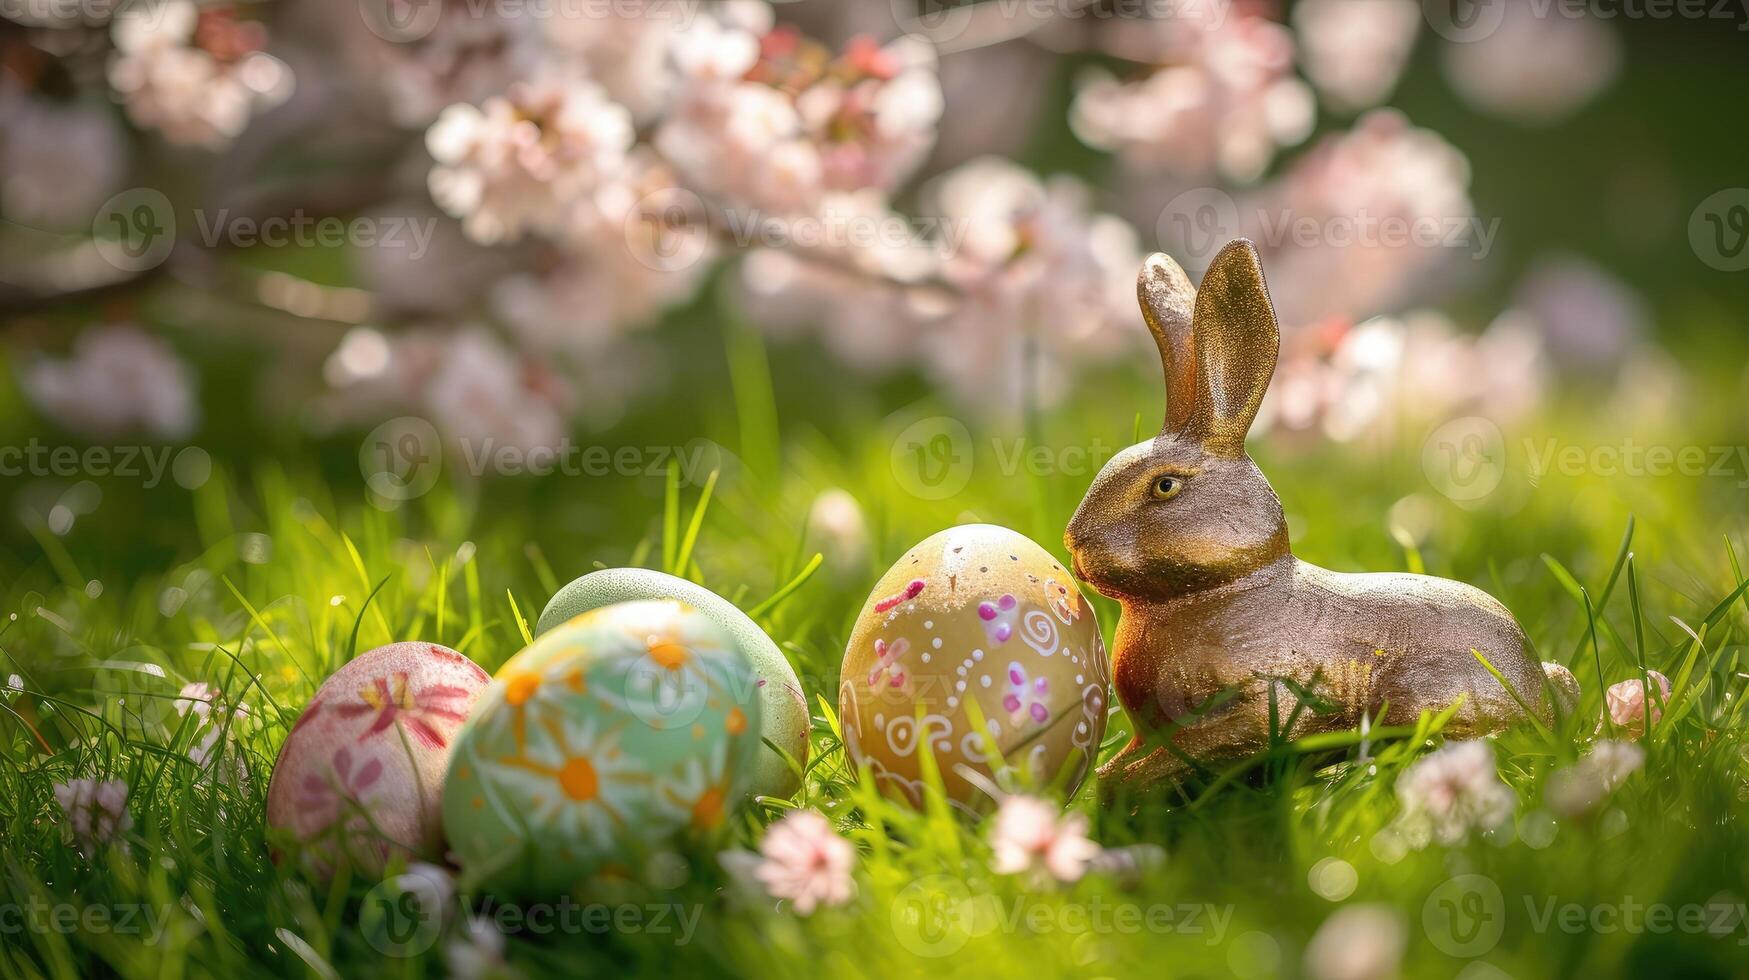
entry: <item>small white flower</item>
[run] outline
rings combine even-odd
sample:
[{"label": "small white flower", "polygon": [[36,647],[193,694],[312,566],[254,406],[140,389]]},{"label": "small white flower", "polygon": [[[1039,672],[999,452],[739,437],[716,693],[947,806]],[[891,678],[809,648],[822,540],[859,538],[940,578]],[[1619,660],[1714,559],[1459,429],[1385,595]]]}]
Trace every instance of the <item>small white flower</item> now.
[{"label": "small white flower", "polygon": [[185,716],[192,712],[200,725],[205,723],[210,719],[214,704],[218,697],[218,690],[206,682],[191,682],[182,687],[174,703],[175,710],[179,716]]},{"label": "small white flower", "polygon": [[809,810],[792,811],[769,829],[760,846],[761,859],[751,874],[771,897],[790,901],[797,915],[808,916],[817,908],[845,905],[856,893],[852,876],[856,851],[849,841],[840,836],[823,815]]},{"label": "small white flower", "polygon": [[1384,904],[1348,905],[1333,912],[1319,928],[1307,946],[1304,959],[1305,971],[1316,980],[1391,980],[1397,976],[1406,946],[1407,933],[1400,913]]},{"label": "small white flower", "polygon": [[67,839],[88,855],[94,852],[96,845],[112,841],[132,827],[132,819],[127,808],[129,788],[122,780],[97,781],[89,779],[74,779],[54,786],[54,795],[64,814],[63,831]]},{"label": "small white flower", "polygon": [[1645,752],[1638,744],[1624,741],[1602,740],[1574,765],[1557,771],[1550,776],[1544,795],[1551,809],[1567,817],[1578,817],[1592,811],[1645,764]]},{"label": "small white flower", "polygon": [[491,918],[483,916],[469,916],[461,928],[462,935],[450,941],[444,949],[450,976],[458,980],[501,980],[516,975],[505,959],[506,939]]},{"label": "small white flower", "polygon": [[810,507],[808,525],[810,539],[825,553],[827,565],[837,573],[845,576],[856,574],[866,563],[869,552],[869,532],[863,508],[855,496],[845,489],[833,488],[818,494]]},{"label": "small white flower", "polygon": [[1510,819],[1517,801],[1513,791],[1498,779],[1492,749],[1485,741],[1456,741],[1415,762],[1399,776],[1395,790],[1404,809],[1398,818],[1399,832],[1410,843],[1424,847],[1430,838],[1448,847],[1462,843],[1473,829],[1493,829]]},{"label": "small white flower", "polygon": [[1086,837],[1089,821],[1085,814],[1076,813],[1064,815],[1055,803],[1040,798],[1016,794],[1005,798],[999,806],[991,833],[993,853],[992,869],[999,874],[1027,874],[1035,883],[1052,879],[1070,884],[1080,879],[1101,852],[1100,846]]}]

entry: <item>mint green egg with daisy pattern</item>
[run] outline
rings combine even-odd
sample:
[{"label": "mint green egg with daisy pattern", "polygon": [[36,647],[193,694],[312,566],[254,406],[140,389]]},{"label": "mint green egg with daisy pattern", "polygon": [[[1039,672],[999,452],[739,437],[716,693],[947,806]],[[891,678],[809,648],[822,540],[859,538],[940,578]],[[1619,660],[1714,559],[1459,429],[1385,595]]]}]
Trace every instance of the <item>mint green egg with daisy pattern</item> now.
[{"label": "mint green egg with daisy pattern", "polygon": [[675,845],[709,838],[724,827],[743,796],[760,747],[761,707],[756,676],[748,659],[711,618],[676,600],[625,602],[592,610],[549,630],[503,665],[458,734],[441,806],[449,847],[464,869],[489,886],[520,894],[589,893],[593,882],[637,881],[646,857]]}]

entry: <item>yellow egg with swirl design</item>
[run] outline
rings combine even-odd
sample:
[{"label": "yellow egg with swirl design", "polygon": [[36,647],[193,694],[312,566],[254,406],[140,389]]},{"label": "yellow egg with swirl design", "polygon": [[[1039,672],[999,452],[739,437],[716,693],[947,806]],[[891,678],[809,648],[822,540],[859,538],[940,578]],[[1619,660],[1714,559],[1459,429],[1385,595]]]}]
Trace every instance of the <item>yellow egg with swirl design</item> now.
[{"label": "yellow egg with swirl design", "polygon": [[[952,803],[975,812],[991,801],[979,782],[1009,790],[1022,785],[1073,792],[1094,764],[1107,719],[1109,668],[1103,640],[1092,610],[1064,566],[1027,537],[1004,527],[977,523],[950,528],[919,543],[897,561],[876,586],[857,619],[847,646],[839,683],[839,712],[849,753],[890,797],[919,802],[924,788],[923,755],[932,757]],[[995,773],[989,764],[992,748],[1004,762]]]}]

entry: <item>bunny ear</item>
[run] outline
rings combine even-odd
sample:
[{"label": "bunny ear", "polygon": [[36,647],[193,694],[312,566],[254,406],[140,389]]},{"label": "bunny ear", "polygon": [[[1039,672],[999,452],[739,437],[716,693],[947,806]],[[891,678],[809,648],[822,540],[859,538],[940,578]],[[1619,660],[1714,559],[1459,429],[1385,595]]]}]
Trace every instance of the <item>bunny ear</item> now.
[{"label": "bunny ear", "polygon": [[1280,343],[1279,329],[1255,248],[1249,240],[1238,239],[1223,247],[1208,267],[1196,296],[1193,318],[1198,381],[1197,416],[1206,450],[1225,455],[1242,455],[1245,436],[1256,415],[1276,365]]},{"label": "bunny ear", "polygon": [[1193,311],[1197,292],[1180,266],[1164,253],[1154,253],[1147,258],[1138,276],[1137,293],[1142,312],[1159,350],[1166,380],[1167,402],[1163,433],[1184,432],[1191,424],[1197,402],[1196,367],[1192,334]]}]

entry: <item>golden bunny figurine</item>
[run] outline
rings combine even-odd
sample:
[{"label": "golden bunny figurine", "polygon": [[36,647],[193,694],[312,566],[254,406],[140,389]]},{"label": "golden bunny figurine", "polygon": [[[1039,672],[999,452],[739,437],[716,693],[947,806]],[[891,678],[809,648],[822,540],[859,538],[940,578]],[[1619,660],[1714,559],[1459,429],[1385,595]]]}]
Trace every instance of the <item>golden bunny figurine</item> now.
[{"label": "golden bunny figurine", "polygon": [[[1411,724],[1423,710],[1440,711],[1463,699],[1445,731],[1468,735],[1500,729],[1522,718],[1528,705],[1546,722],[1551,698],[1576,703],[1579,686],[1564,666],[1537,663],[1517,622],[1497,600],[1469,585],[1425,575],[1335,573],[1293,557],[1279,499],[1243,445],[1277,363],[1280,333],[1254,246],[1240,239],[1221,249],[1196,290],[1178,265],[1161,253],[1147,259],[1137,281],[1140,304],[1165,368],[1167,416],[1158,436],[1118,453],[1099,473],[1065,531],[1076,575],[1121,604],[1112,664],[1115,693],[1136,726],[1136,738],[1099,772],[1107,788],[1179,780],[1191,771],[1186,756],[1212,768],[1266,749],[1272,733],[1271,686],[1277,728],[1294,714],[1298,686],[1339,707],[1333,714],[1302,710],[1283,737],[1352,729],[1367,715],[1374,724]],[[1510,682],[1516,698],[1472,654],[1477,650]]]}]

